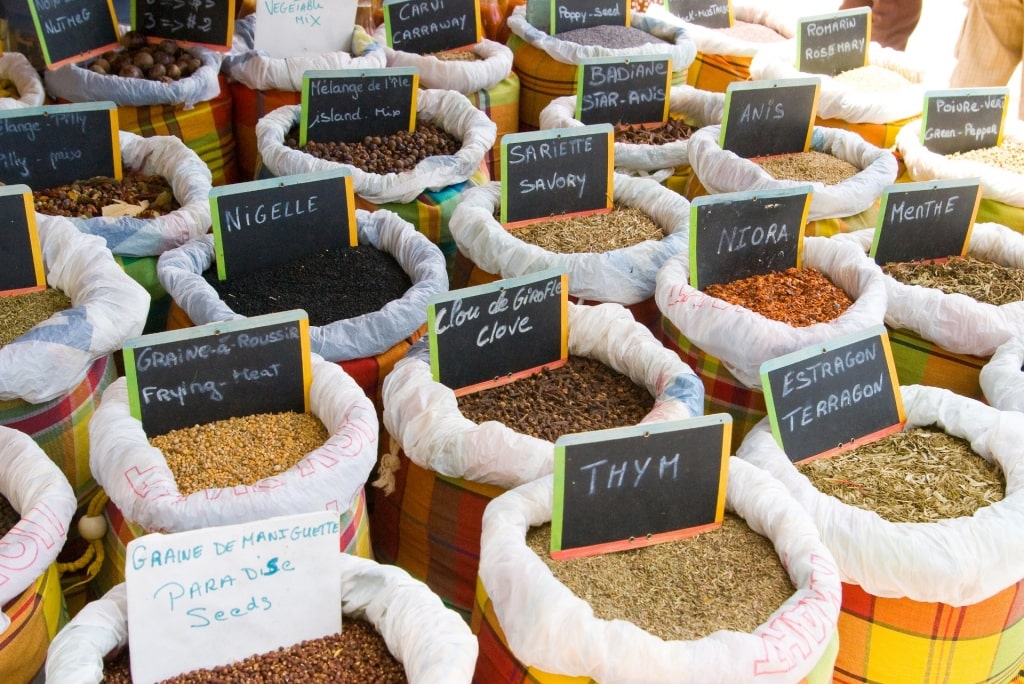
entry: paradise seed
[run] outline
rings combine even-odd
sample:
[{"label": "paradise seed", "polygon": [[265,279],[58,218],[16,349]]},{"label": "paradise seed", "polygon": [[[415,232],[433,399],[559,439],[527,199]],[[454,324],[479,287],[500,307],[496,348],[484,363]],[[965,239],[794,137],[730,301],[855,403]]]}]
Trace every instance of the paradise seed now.
[{"label": "paradise seed", "polygon": [[802,327],[833,320],[847,310],[853,303],[852,299],[821,272],[812,268],[789,268],[784,271],[752,276],[727,283],[711,285],[704,289],[708,295],[750,310],[770,319],[786,323],[794,327]]},{"label": "paradise seed", "polygon": [[0,347],[8,344],[27,332],[36,325],[54,314],[72,307],[71,299],[58,288],[46,288],[45,290],[14,295],[0,296]]},{"label": "paradise seed", "polygon": [[862,170],[851,163],[832,155],[814,150],[804,152],[749,159],[762,168],[775,179],[815,182],[820,182],[826,185],[837,184],[854,176]]}]

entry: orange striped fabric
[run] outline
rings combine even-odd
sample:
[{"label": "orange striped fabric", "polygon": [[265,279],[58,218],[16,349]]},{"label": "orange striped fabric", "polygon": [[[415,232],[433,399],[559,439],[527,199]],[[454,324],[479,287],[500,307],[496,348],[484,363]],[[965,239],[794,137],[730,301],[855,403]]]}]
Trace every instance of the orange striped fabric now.
[{"label": "orange striped fabric", "polygon": [[68,620],[56,564],[53,564],[30,586],[21,594],[3,606],[3,611],[12,623],[0,636],[0,680],[6,684],[26,684],[40,680],[48,646],[55,634]]}]

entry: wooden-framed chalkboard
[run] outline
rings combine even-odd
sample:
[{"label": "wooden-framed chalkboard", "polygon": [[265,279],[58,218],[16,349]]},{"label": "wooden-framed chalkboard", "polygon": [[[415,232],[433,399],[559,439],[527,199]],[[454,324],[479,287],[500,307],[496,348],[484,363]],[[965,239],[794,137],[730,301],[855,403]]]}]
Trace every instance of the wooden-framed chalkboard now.
[{"label": "wooden-framed chalkboard", "polygon": [[869,254],[878,264],[932,260],[965,255],[981,200],[980,178],[973,179],[939,180],[889,185],[883,193],[879,214],[879,221]]},{"label": "wooden-framed chalkboard", "polygon": [[832,455],[860,444],[867,443],[900,429],[906,420],[888,336],[884,326],[879,325],[799,350],[763,363],[760,372],[769,417],[774,437],[791,461],[798,462]]},{"label": "wooden-framed chalkboard", "polygon": [[308,411],[311,368],[308,317],[304,311],[294,310],[147,335],[126,340],[123,349],[131,415],[140,420],[147,436],[157,436],[179,428],[261,413]]},{"label": "wooden-framed chalkboard", "polygon": [[568,31],[602,25],[630,26],[631,0],[550,0],[550,31],[553,36]]},{"label": "wooden-framed chalkboard", "polygon": [[690,285],[698,290],[714,284],[724,284],[755,275],[761,275],[801,266],[805,226],[811,198],[811,185],[782,190],[733,192],[697,197],[691,203],[690,228]]},{"label": "wooden-framed chalkboard", "polygon": [[43,57],[48,69],[54,69],[69,63],[80,61],[118,47],[119,35],[114,8],[111,0],[25,0],[28,4],[39,40]]},{"label": "wooden-framed chalkboard", "polygon": [[712,29],[728,28],[733,25],[734,17],[731,0],[667,0],[666,5],[671,13],[686,22]]},{"label": "wooden-framed chalkboard", "polygon": [[672,62],[671,55],[656,55],[621,57],[600,57],[583,59],[577,67],[576,82],[576,119],[585,124],[609,123],[615,125],[655,123],[667,121],[669,112],[669,97],[672,75]]},{"label": "wooden-framed chalkboard", "polygon": [[330,170],[233,184],[215,188],[210,193],[218,276],[220,280],[281,264],[322,250],[341,247],[354,247],[358,244],[353,184],[349,169],[339,168]]},{"label": "wooden-framed chalkboard", "polygon": [[870,36],[871,10],[867,6],[853,9],[800,18],[797,29],[797,66],[799,71],[831,76],[867,65]]},{"label": "wooden-framed chalkboard", "polygon": [[131,0],[131,24],[133,29],[142,32],[149,38],[171,39],[179,43],[199,45],[218,51],[227,51],[232,43],[235,18],[235,0]]},{"label": "wooden-framed chalkboard", "polygon": [[613,127],[608,123],[530,132],[505,134],[501,140],[501,192],[500,221],[507,225],[518,225],[547,218],[559,218],[611,210],[613,198]]},{"label": "wooden-framed chalkboard", "polygon": [[303,76],[301,99],[300,130],[300,145],[305,145],[307,141],[326,142],[357,142],[368,136],[384,136],[415,129],[419,75],[416,67],[392,67],[379,69],[306,71]]},{"label": "wooden-framed chalkboard", "polygon": [[0,295],[11,295],[43,290],[46,286],[45,275],[31,189],[22,183],[0,187],[0,272]]},{"label": "wooden-framed chalkboard", "polygon": [[720,147],[746,158],[806,152],[810,143],[820,90],[820,80],[815,77],[794,78],[763,81],[731,82],[727,87],[725,107],[720,135]]},{"label": "wooden-framed chalkboard", "polygon": [[543,368],[554,368],[564,364],[568,357],[568,289],[566,272],[551,269],[533,274],[438,294],[428,300],[427,326],[433,378],[461,395],[529,375]]},{"label": "wooden-framed chalkboard", "polygon": [[722,413],[687,419],[561,436],[555,444],[554,488],[551,537],[551,557],[558,560],[641,547],[691,536],[720,526],[723,520],[733,418]]},{"label": "wooden-framed chalkboard", "polygon": [[121,150],[118,129],[116,104],[111,101],[4,110],[0,111],[0,183],[24,183],[36,191],[98,176],[122,178]]},{"label": "wooden-framed chalkboard", "polygon": [[945,155],[973,150],[999,146],[1002,142],[1010,91],[1005,87],[930,90],[925,92],[921,129],[921,142],[931,152]]},{"label": "wooden-framed chalkboard", "polygon": [[383,5],[387,45],[393,49],[416,54],[428,54],[470,46],[480,42],[482,38],[482,29],[479,0],[389,0]]}]

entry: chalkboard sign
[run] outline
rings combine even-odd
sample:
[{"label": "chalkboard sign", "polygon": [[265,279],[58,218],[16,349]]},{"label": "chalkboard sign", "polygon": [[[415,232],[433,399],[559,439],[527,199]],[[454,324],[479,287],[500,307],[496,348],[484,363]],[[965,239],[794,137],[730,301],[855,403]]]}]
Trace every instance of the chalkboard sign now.
[{"label": "chalkboard sign", "polygon": [[543,367],[553,368],[564,364],[568,357],[567,332],[568,290],[566,273],[548,270],[533,274],[439,294],[429,299],[427,320],[433,378],[461,395],[505,381],[529,375]]},{"label": "chalkboard sign", "polygon": [[0,187],[0,272],[0,295],[11,295],[46,289],[46,283],[31,189],[27,185],[17,184]]},{"label": "chalkboard sign", "polygon": [[274,179],[245,182],[214,188],[210,193],[218,277],[222,280],[248,272],[271,267],[327,249],[358,245],[353,185],[348,169],[340,168],[326,171],[292,175]]},{"label": "chalkboard sign", "polygon": [[669,110],[669,96],[672,74],[672,61],[670,56],[638,56],[624,57],[604,57],[583,59],[577,67],[576,106],[575,118],[585,124],[610,123],[614,125],[641,124],[667,121]]},{"label": "chalkboard sign", "polygon": [[814,77],[764,81],[732,82],[727,86],[725,110],[721,126],[720,147],[746,158],[806,152],[810,143],[820,90],[820,80]]},{"label": "chalkboard sign", "polygon": [[798,19],[797,40],[798,70],[807,73],[825,74],[831,76],[867,65],[870,35],[871,11],[867,6],[858,8]]},{"label": "chalkboard sign", "polygon": [[392,0],[383,5],[387,45],[393,49],[416,54],[426,54],[459,48],[479,43],[483,37],[478,0]]},{"label": "chalkboard sign", "polygon": [[140,419],[146,435],[152,437],[185,427],[253,414],[309,410],[309,389],[311,380],[308,317],[304,311],[296,310],[147,335],[126,340],[123,350],[131,416]]},{"label": "chalkboard sign", "polygon": [[860,332],[808,347],[763,363],[760,372],[768,413],[774,436],[791,461],[796,462],[827,456],[863,443],[867,443],[901,428],[905,417],[888,337],[884,326],[874,326]]},{"label": "chalkboard sign", "polygon": [[118,131],[116,107],[111,101],[79,104],[0,110],[0,183],[24,183],[36,191],[98,176],[122,178],[121,152]]},{"label": "chalkboard sign", "polygon": [[[226,51],[231,47],[235,18],[235,0],[131,0],[131,22],[133,29],[143,32],[147,37],[173,40],[180,43],[201,45],[215,50]],[[269,2],[271,6],[285,2]]]},{"label": "chalkboard sign", "polygon": [[1009,90],[1005,87],[953,89],[927,91],[924,95],[925,100],[921,128],[921,139],[924,146],[932,152],[945,155],[1002,145],[1003,134],[1009,99]]},{"label": "chalkboard sign", "polygon": [[357,142],[368,136],[387,136],[398,132],[415,130],[418,87],[418,70],[413,67],[394,67],[381,69],[308,71],[303,74],[299,145],[305,145],[307,141],[326,142]]},{"label": "chalkboard sign", "polygon": [[545,218],[562,218],[601,211],[611,211],[613,195],[613,127],[606,123],[523,133],[508,133],[501,138],[501,195],[500,218],[503,224],[519,224]]},{"label": "chalkboard sign", "polygon": [[551,11],[550,20],[551,34],[555,35],[573,30],[603,25],[629,26],[631,0],[551,0]]},{"label": "chalkboard sign", "polygon": [[554,486],[551,556],[559,560],[633,548],[684,538],[722,525],[733,419],[726,413],[695,418],[563,436],[555,444]]},{"label": "chalkboard sign", "polygon": [[724,284],[755,275],[761,275],[801,266],[804,231],[811,198],[811,186],[804,186],[785,190],[736,192],[697,197],[691,203],[690,234],[690,286],[701,290],[713,284]]},{"label": "chalkboard sign", "polygon": [[713,29],[730,28],[733,24],[734,17],[731,0],[667,0],[666,5],[671,13],[685,22]]},{"label": "chalkboard sign", "polygon": [[118,47],[119,35],[115,13],[111,0],[27,0],[45,63],[50,70],[68,63],[80,61]]},{"label": "chalkboard sign", "polygon": [[981,199],[980,179],[941,180],[891,185],[883,193],[879,215],[879,223],[869,255],[880,265],[892,262],[908,262],[948,258],[965,255]]}]

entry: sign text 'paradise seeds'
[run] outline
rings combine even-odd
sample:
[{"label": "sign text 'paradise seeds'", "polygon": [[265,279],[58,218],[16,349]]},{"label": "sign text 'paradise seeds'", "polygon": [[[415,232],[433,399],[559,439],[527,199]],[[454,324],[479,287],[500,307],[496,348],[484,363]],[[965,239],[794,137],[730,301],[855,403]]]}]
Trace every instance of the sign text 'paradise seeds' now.
[{"label": "sign text 'paradise seeds'", "polygon": [[402,131],[411,131],[415,129],[419,75],[415,67],[393,67],[380,69],[309,71],[303,74],[299,146],[304,146],[307,141],[326,142],[358,142],[369,136],[386,136]]},{"label": "sign text 'paradise seeds'", "polygon": [[672,61],[670,56],[638,56],[624,57],[601,57],[582,60],[577,69],[576,119],[585,124],[610,123],[614,125],[658,123],[667,121],[669,110],[669,96],[672,74]]},{"label": "sign text 'paradise seeds'", "polygon": [[732,82],[727,87],[725,108],[720,135],[719,147],[746,158],[807,152],[810,143],[820,90],[820,81],[816,76],[768,81]]},{"label": "sign text 'paradise seeds'", "polygon": [[921,142],[931,152],[944,155],[998,146],[1002,143],[1005,120],[1008,107],[1009,92],[1007,87],[932,90],[924,93],[925,100],[921,126]]},{"label": "sign text 'paradise seeds'", "polygon": [[0,283],[0,295],[11,295],[46,289],[46,283],[31,189],[27,185],[15,184],[0,188]]},{"label": "sign text 'paradise seeds'", "polygon": [[383,5],[387,44],[393,49],[416,54],[427,54],[469,46],[480,42],[482,35],[479,0],[392,0]]}]

